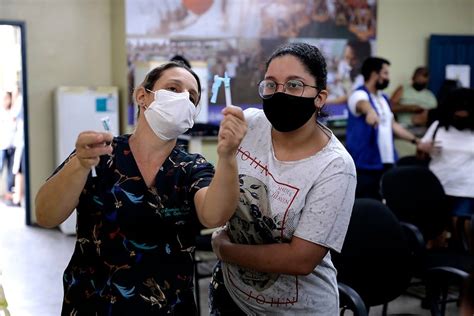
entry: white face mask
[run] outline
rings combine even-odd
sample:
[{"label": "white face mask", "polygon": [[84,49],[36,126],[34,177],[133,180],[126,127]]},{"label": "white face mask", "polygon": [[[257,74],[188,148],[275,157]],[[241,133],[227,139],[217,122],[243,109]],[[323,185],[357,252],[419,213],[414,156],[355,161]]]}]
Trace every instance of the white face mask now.
[{"label": "white face mask", "polygon": [[161,89],[154,92],[154,100],[144,112],[145,118],[153,131],[159,138],[166,141],[175,139],[180,135],[184,133],[193,126],[195,117],[197,113],[196,107],[189,99],[189,92],[176,93],[171,91]]}]

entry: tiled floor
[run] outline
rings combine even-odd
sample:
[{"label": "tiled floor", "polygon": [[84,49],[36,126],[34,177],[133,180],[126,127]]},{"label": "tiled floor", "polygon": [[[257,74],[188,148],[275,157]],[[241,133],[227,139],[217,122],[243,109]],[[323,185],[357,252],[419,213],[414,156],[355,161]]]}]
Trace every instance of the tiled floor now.
[{"label": "tiled floor", "polygon": [[[60,315],[60,311],[63,291],[62,286],[62,273],[68,263],[74,247],[74,237],[67,236],[55,229],[49,230],[36,227],[27,227],[24,223],[24,210],[20,208],[8,207],[0,202],[0,268],[3,272],[3,285],[9,305],[9,309],[12,316],[51,316]],[[419,300],[406,296],[402,296],[389,304],[389,314],[431,315],[428,311],[420,309]],[[201,315],[208,315],[207,306],[207,287],[210,279],[202,279],[200,283],[201,295]],[[450,304],[446,315],[458,315],[456,304]],[[370,315],[381,315],[381,307],[371,308]]]}]

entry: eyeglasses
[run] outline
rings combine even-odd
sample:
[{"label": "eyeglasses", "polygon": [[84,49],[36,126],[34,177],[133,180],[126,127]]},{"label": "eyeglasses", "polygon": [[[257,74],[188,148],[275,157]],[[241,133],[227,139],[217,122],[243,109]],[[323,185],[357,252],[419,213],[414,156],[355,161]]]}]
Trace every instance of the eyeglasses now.
[{"label": "eyeglasses", "polygon": [[290,95],[297,96],[302,96],[304,92],[304,87],[309,87],[319,89],[315,86],[305,84],[300,80],[292,79],[283,84],[282,83],[278,83],[272,80],[264,79],[259,84],[259,94],[262,99],[267,99],[272,97],[277,90],[279,85],[283,85],[283,92]]}]

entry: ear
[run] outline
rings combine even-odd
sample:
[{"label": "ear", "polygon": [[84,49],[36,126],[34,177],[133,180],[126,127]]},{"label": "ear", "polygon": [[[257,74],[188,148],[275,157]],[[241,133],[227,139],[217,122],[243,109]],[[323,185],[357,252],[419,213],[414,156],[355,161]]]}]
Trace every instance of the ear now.
[{"label": "ear", "polygon": [[134,100],[138,106],[139,107],[145,107],[146,105],[147,93],[144,87],[142,86],[141,86],[137,88],[136,89],[134,93]]},{"label": "ear", "polygon": [[314,103],[317,109],[321,109],[324,105],[328,96],[328,91],[326,90],[321,90],[319,94],[315,99]]}]

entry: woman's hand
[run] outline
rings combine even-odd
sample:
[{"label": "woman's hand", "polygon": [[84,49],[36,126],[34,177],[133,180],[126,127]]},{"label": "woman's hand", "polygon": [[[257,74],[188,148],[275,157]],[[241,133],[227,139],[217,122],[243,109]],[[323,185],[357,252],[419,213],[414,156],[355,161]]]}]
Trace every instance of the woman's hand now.
[{"label": "woman's hand", "polygon": [[228,236],[226,227],[222,227],[214,232],[212,235],[212,242],[211,240],[212,247],[214,252],[218,258],[220,260],[224,261],[224,260],[221,253],[222,246],[226,245],[231,243],[229,236]]},{"label": "woman's hand", "polygon": [[76,156],[81,166],[85,169],[89,170],[93,167],[97,166],[100,160],[100,156],[105,155],[111,154],[113,149],[112,148],[111,143],[113,139],[113,135],[109,133],[103,132],[98,132],[89,131],[80,133],[77,139],[75,147],[76,147]]},{"label": "woman's hand", "polygon": [[431,155],[431,156],[440,154],[442,149],[440,142],[435,141],[435,142],[429,141],[431,142],[419,142],[417,146],[417,150],[428,154]]},{"label": "woman's hand", "polygon": [[247,124],[244,117],[242,109],[238,107],[234,106],[228,106],[223,109],[222,114],[225,116],[221,122],[218,138],[217,151],[219,157],[231,157],[235,156],[237,149],[246,133],[247,129]]}]

